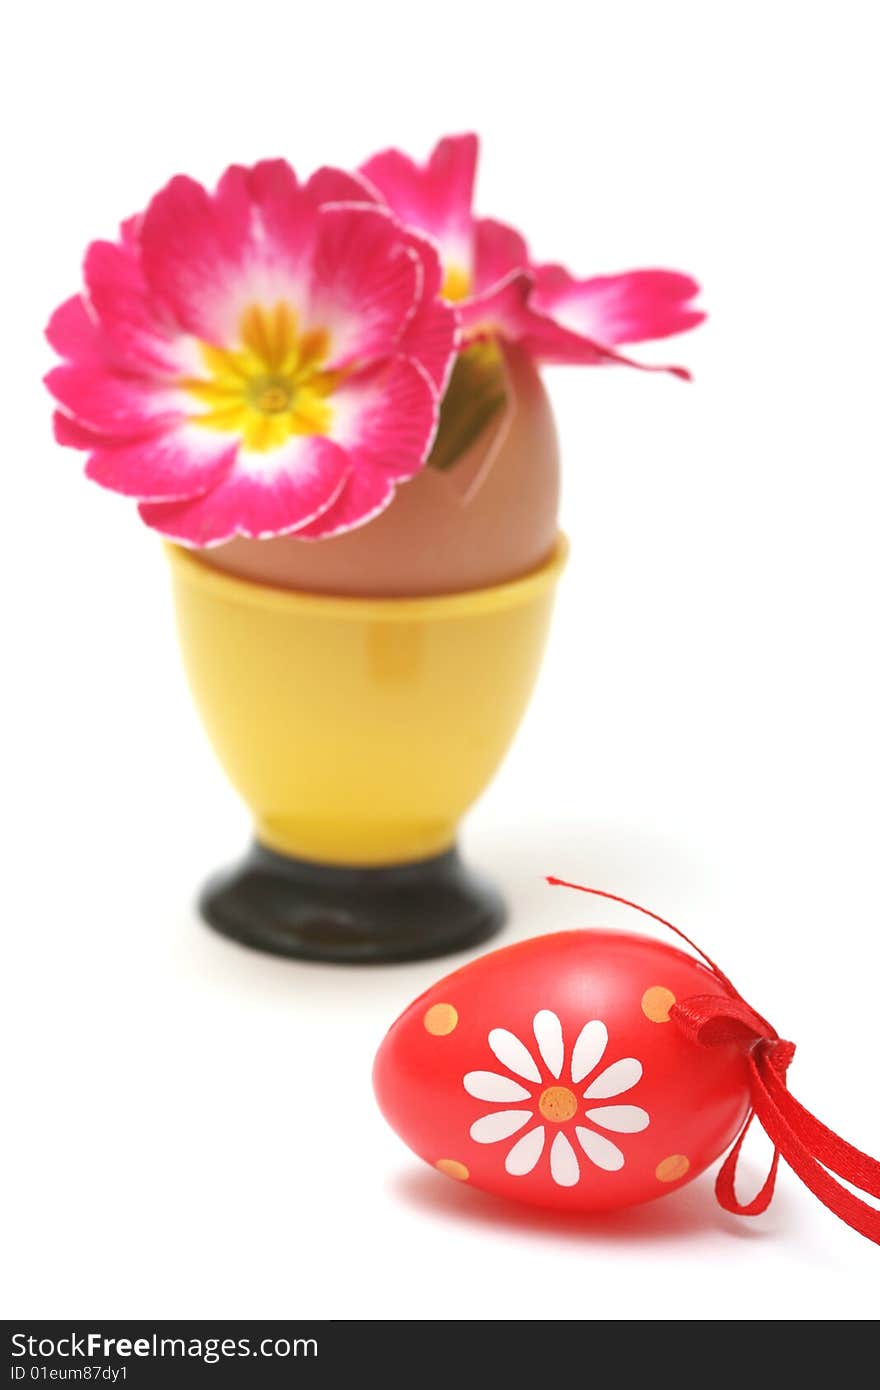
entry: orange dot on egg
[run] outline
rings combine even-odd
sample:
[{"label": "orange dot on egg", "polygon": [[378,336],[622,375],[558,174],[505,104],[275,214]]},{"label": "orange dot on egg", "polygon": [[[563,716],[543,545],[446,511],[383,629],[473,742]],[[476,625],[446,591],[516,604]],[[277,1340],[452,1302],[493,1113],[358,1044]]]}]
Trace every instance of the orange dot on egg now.
[{"label": "orange dot on egg", "polygon": [[645,991],[642,997],[641,1004],[642,1011],[649,1020],[656,1023],[664,1023],[669,1021],[669,1011],[676,1002],[676,997],[672,991],[663,986],[652,986]]},{"label": "orange dot on egg", "polygon": [[444,1158],[436,1161],[435,1166],[439,1171],[452,1178],[459,1181],[467,1181],[469,1178],[469,1170],[465,1164],[453,1159]]},{"label": "orange dot on egg", "polygon": [[457,1026],[459,1019],[458,1012],[454,1006],[447,1003],[438,1003],[428,1008],[423,1017],[424,1026],[428,1033],[435,1036],[445,1036],[453,1032]]},{"label": "orange dot on egg", "polygon": [[685,1154],[673,1154],[663,1159],[657,1166],[655,1170],[655,1176],[660,1182],[669,1183],[677,1181],[686,1175],[690,1167],[690,1160]]}]

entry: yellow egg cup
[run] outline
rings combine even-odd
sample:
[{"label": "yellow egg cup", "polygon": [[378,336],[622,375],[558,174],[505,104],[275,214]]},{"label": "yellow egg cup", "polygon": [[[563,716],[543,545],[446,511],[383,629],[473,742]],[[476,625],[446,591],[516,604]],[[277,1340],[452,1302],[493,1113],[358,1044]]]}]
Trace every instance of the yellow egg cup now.
[{"label": "yellow egg cup", "polygon": [[503,923],[505,907],[496,890],[464,866],[454,845],[459,820],[493,776],[525,711],[542,659],[557,580],[566,560],[567,544],[561,535],[550,559],[537,571],[498,586],[436,597],[387,599],[330,597],[267,587],[223,574],[181,547],[169,545],[179,636],[187,675],[208,736],[230,780],[255,815],[256,844],[243,862],[209,882],[200,901],[202,914],[220,932],[260,949],[307,958],[358,961],[408,959],[441,954],[483,941]]}]

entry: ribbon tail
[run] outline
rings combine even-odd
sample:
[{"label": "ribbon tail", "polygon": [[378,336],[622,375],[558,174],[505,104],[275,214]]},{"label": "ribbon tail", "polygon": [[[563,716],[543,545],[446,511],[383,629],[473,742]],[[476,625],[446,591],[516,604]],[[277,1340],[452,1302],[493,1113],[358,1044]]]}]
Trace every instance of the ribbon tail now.
[{"label": "ribbon tail", "polygon": [[[784,1079],[775,1068],[769,1051],[759,1046],[750,1056],[754,1112],[775,1147],[773,1177],[779,1154],[822,1203],[849,1226],[875,1243],[880,1244],[880,1211],[842,1185],[827,1169],[873,1196],[878,1196],[877,1184],[880,1180],[880,1164],[852,1146],[824,1126],[788,1094]],[[744,1134],[744,1130],[723,1168],[738,1153]],[[806,1117],[801,1130],[795,1129],[794,1124],[801,1124],[801,1116]]]},{"label": "ribbon tail", "polygon": [[790,1093],[774,1067],[770,1065],[765,1068],[764,1078],[766,1086],[777,1109],[821,1164],[865,1193],[880,1200],[880,1162],[849,1143],[826,1126],[810,1112]]}]

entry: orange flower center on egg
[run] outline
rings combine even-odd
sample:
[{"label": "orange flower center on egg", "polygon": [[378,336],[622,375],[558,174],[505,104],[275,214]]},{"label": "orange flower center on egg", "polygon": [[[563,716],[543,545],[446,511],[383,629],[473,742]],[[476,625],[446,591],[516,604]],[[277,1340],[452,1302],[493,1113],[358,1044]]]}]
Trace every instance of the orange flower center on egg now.
[{"label": "orange flower center on egg", "polygon": [[197,347],[205,374],[182,379],[179,384],[202,408],[190,418],[204,428],[239,434],[248,449],[261,452],[275,448],[292,435],[328,433],[334,416],[329,400],[342,375],[324,368],[330,346],[328,334],[322,329],[300,330],[294,310],[284,301],[269,307],[250,305],[241,316],[237,346],[223,349],[202,341]]},{"label": "orange flower center on egg", "polygon": [[555,1085],[547,1088],[542,1092],[538,1102],[539,1111],[543,1118],[553,1123],[562,1123],[571,1119],[577,1113],[578,1103],[576,1095],[568,1087]]}]

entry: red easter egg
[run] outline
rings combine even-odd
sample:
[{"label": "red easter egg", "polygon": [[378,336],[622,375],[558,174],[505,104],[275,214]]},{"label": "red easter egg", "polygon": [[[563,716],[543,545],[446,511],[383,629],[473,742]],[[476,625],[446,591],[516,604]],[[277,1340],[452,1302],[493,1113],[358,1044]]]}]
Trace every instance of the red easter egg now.
[{"label": "red easter egg", "polygon": [[669,1018],[671,1004],[696,995],[726,995],[724,984],[704,964],[674,947],[642,935],[586,929],[538,937],[489,953],[451,974],[411,1004],[391,1028],[376,1055],[373,1085],[386,1120],[416,1154],[448,1176],[515,1200],[575,1212],[611,1210],[652,1199],[697,1176],[731,1144],[745,1120],[750,1103],[747,1057],[735,1044],[705,1048],[689,1040]]}]

